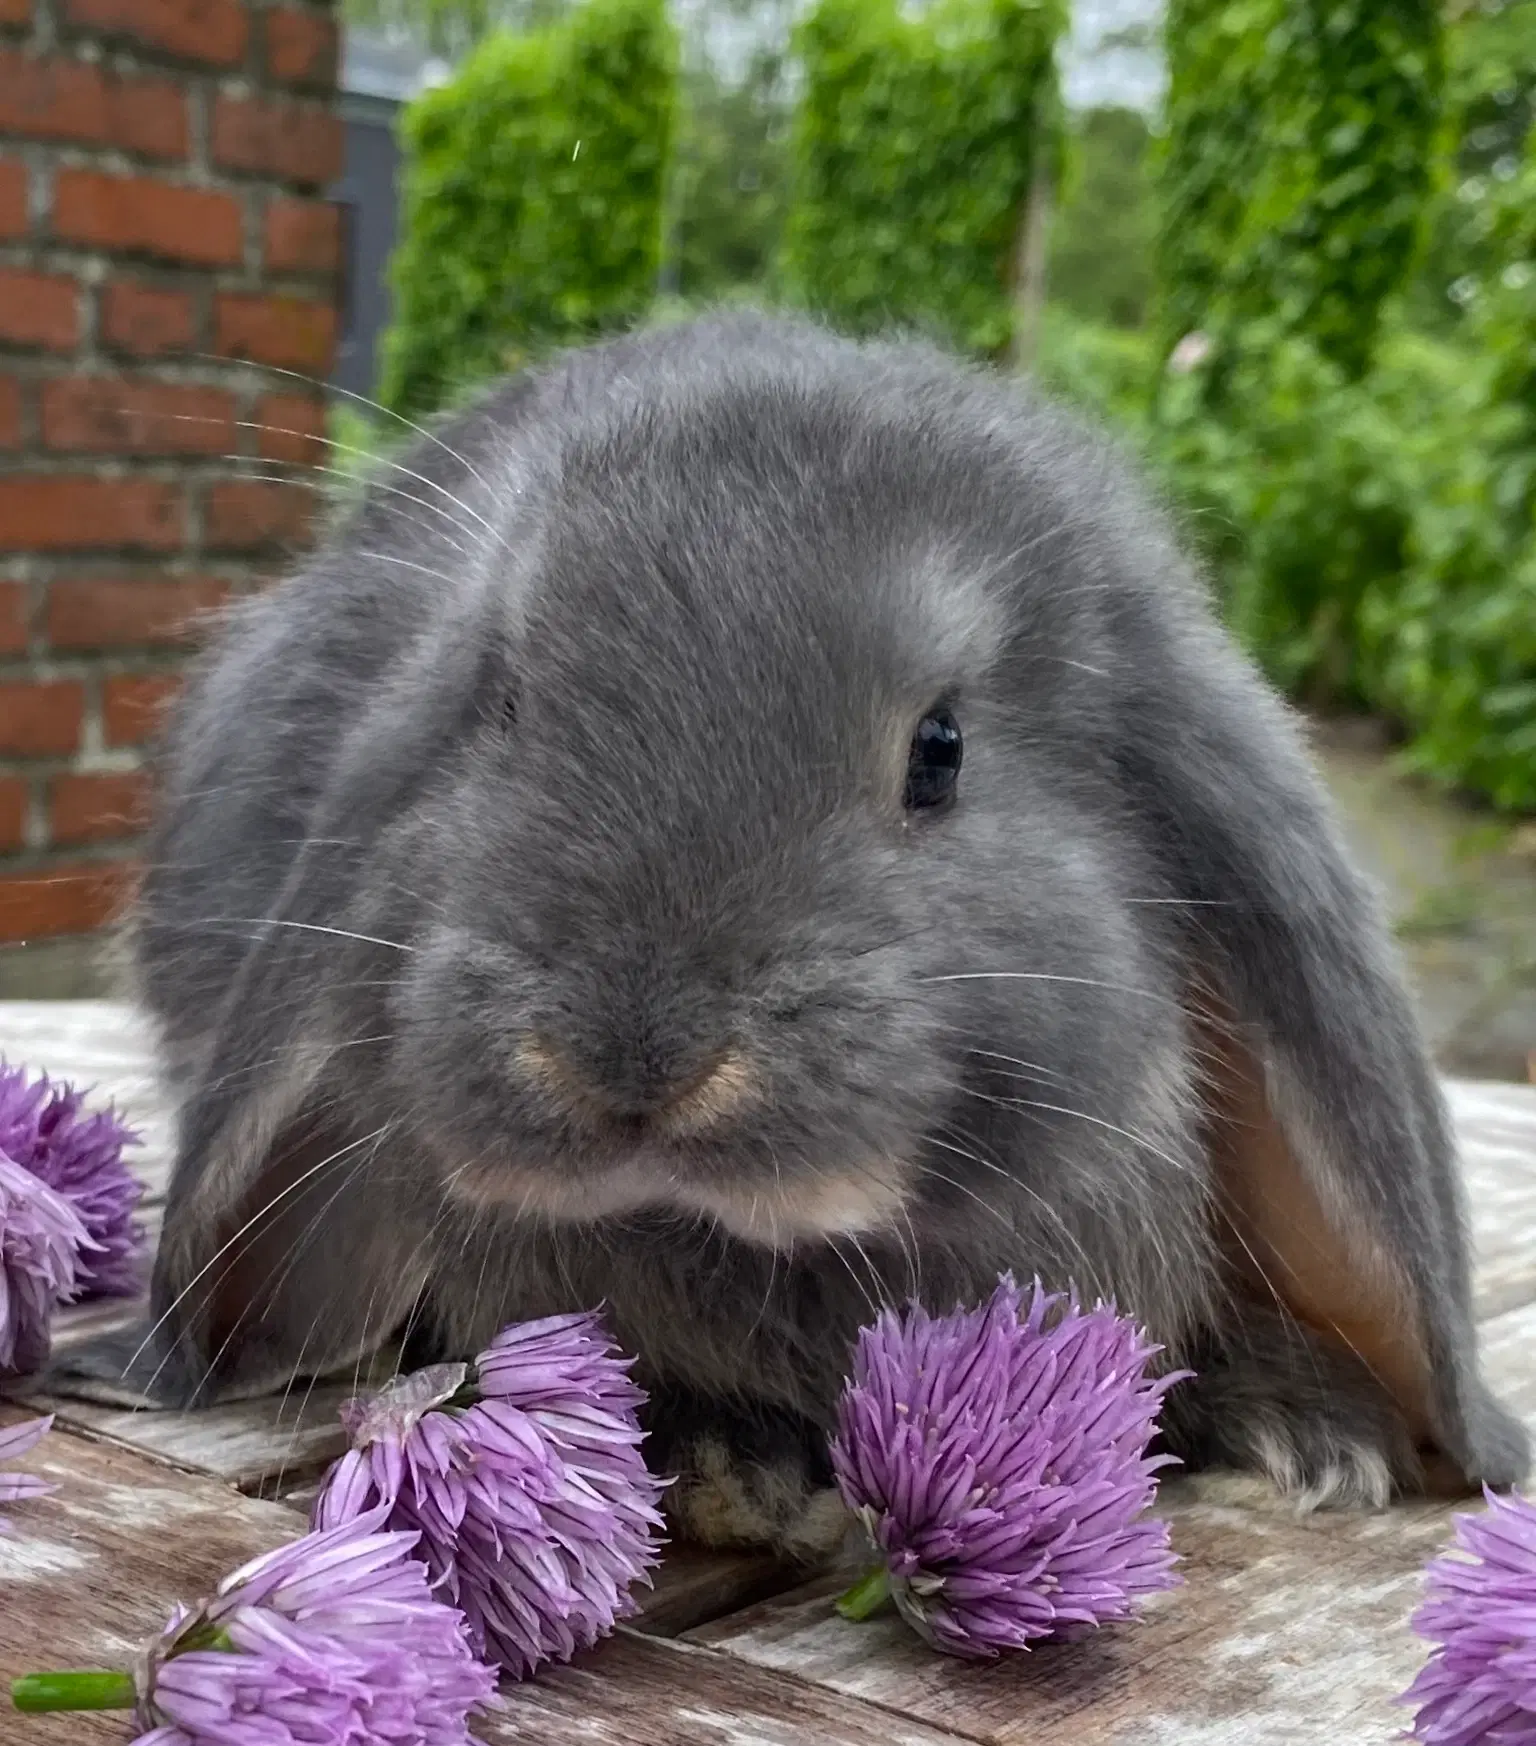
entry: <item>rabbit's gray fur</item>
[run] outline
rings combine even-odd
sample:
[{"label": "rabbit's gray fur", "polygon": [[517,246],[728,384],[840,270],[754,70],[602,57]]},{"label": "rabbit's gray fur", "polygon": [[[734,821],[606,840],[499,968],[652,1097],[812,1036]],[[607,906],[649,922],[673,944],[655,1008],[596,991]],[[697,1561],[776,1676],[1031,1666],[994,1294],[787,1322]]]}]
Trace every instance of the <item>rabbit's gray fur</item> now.
[{"label": "rabbit's gray fur", "polygon": [[[855,1330],[878,1299],[976,1300],[1004,1269],[1115,1296],[1202,1377],[1176,1390],[1167,1434],[1184,1455],[1249,1463],[1313,1498],[1376,1501],[1417,1473],[1414,1444],[1365,1370],[1274,1311],[1235,1307],[1220,1264],[1185,988],[1194,970],[1220,984],[1265,1063],[1276,1104],[1327,1195],[1407,1281],[1434,1373],[1436,1438],[1465,1476],[1506,1483],[1525,1471],[1526,1441],[1478,1379],[1457,1179],[1446,1120],[1371,894],[1346,859],[1291,717],[1221,633],[1166,524],[1109,449],[1049,405],[917,346],[842,342],[809,325],[738,314],[581,350],[500,388],[408,451],[338,536],[283,586],[240,607],[188,690],[171,729],[137,937],[139,976],[180,1108],[179,1152],[154,1291],[159,1330],[134,1372],[171,1400],[256,1390],[347,1361],[409,1323],[415,1352],[469,1353],[508,1319],[601,1303],[653,1388],[656,1461],[686,1468],[675,1509],[697,1533],[806,1549],[832,1531],[820,1445]],[[901,787],[913,728],[938,698],[952,700],[967,740],[957,807],[940,817],[903,813]],[[650,1116],[728,1046],[745,1067],[734,1101],[674,1140]],[[242,1313],[210,1320],[211,1287],[249,1249]],[[555,1078],[520,1048],[531,1029],[559,1053]]]}]

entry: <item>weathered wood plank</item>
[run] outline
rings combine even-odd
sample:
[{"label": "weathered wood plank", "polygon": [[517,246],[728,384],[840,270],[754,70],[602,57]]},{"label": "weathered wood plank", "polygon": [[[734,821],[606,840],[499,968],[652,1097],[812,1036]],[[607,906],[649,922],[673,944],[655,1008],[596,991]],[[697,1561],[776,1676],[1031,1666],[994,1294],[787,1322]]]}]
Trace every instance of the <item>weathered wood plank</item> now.
[{"label": "weathered wood plank", "polygon": [[748,1552],[716,1552],[684,1542],[673,1542],[665,1550],[651,1590],[638,1593],[639,1614],[634,1627],[652,1636],[675,1637],[706,1621],[745,1608],[798,1586],[804,1575],[770,1557]]},{"label": "weathered wood plank", "polygon": [[319,1473],[347,1447],[337,1414],[339,1407],[356,1391],[349,1385],[327,1384],[287,1395],[217,1406],[185,1414],[99,1406],[88,1402],[37,1397],[28,1402],[29,1409],[54,1412],[58,1423],[162,1458],[248,1491],[282,1486]]},{"label": "weathered wood plank", "polygon": [[477,1729],[488,1746],[965,1746],[956,1736],[911,1717],[886,1713],[795,1677],[681,1643],[662,1642],[625,1631],[567,1668],[552,1669],[506,1694],[506,1711]]},{"label": "weathered wood plank", "polygon": [[974,1668],[932,1654],[894,1619],[851,1625],[832,1613],[827,1583],[701,1627],[688,1637],[760,1665],[784,1670],[994,1746],[1381,1746],[1403,1725],[1395,1697],[1407,1686],[1423,1657],[1405,1622],[1419,1593],[1422,1563],[1444,1542],[1448,1513],[1437,1509],[1402,1509],[1385,1516],[1303,1520],[1271,1507],[1180,1499],[1180,1487],[1169,1487],[1176,1543],[1184,1559],[1186,1587],[1156,1600],[1138,1624],[1107,1629],[1091,1639]]},{"label": "weathered wood plank", "polygon": [[1536,1300],[1536,1089],[1480,1082],[1450,1082],[1445,1089],[1459,1138],[1472,1225],[1477,1313],[1481,1320]]},{"label": "weathered wood plank", "polygon": [[[10,1507],[13,1534],[0,1538],[0,1591],[5,1595],[0,1643],[0,1693],[21,1673],[45,1668],[123,1665],[140,1640],[159,1628],[177,1600],[197,1598],[245,1560],[296,1537],[294,1517],[280,1506],[241,1498],[223,1485],[167,1467],[129,1450],[55,1430],[24,1463],[60,1487],[53,1495]],[[123,1741],[130,1732],[121,1716],[22,1717],[13,1715],[0,1694],[0,1735],[8,1746],[88,1746]],[[0,1422],[24,1416],[0,1405]]]},{"label": "weathered wood plank", "polygon": [[73,1346],[105,1333],[129,1326],[143,1315],[143,1300],[123,1298],[104,1298],[63,1306],[55,1311],[52,1326],[52,1348],[55,1354],[61,1354]]},{"label": "weathered wood plank", "polygon": [[1511,1409],[1522,1417],[1536,1437],[1536,1303],[1529,1303],[1483,1323],[1481,1327],[1482,1356],[1486,1372],[1494,1389]]},{"label": "weathered wood plank", "polygon": [[[19,1674],[44,1668],[128,1665],[137,1643],[158,1630],[176,1601],[196,1599],[246,1559],[296,1538],[301,1525],[287,1507],[243,1497],[213,1480],[179,1472],[127,1449],[56,1430],[27,1460],[27,1466],[58,1484],[57,1493],[12,1507],[14,1532],[0,1539],[0,1590],[5,1596],[0,1643],[0,1695]],[[476,1729],[489,1744],[536,1740],[543,1746],[867,1746],[959,1746],[950,1736],[917,1722],[903,1723],[829,1691],[698,1649],[625,1632],[569,1669],[554,1670],[506,1693],[506,1711]],[[106,1746],[126,1740],[130,1730],[123,1715],[17,1716],[0,1696],[0,1738],[9,1746]],[[0,1407],[0,1423],[19,1416]]]}]

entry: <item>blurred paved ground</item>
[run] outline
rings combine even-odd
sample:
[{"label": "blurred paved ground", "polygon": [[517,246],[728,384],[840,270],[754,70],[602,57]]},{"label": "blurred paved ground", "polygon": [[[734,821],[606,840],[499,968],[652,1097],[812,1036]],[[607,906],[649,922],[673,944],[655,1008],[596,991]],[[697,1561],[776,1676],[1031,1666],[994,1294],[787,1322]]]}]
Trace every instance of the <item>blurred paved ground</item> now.
[{"label": "blurred paved ground", "polygon": [[1536,1080],[1536,819],[1514,827],[1431,792],[1397,774],[1371,723],[1339,723],[1317,728],[1316,749],[1360,859],[1386,889],[1400,946],[1408,960],[1430,1037],[1445,1071],[1462,1076]]}]

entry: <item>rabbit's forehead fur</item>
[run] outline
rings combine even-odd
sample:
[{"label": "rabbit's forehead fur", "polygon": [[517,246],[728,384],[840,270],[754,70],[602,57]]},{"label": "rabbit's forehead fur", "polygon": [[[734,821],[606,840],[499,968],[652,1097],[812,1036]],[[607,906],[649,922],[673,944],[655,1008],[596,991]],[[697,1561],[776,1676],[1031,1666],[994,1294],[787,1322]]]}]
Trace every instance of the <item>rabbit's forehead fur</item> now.
[{"label": "rabbit's forehead fur", "polygon": [[[577,1218],[658,1201],[709,1213],[749,1236],[887,1225],[916,1190],[922,1140],[960,1095],[972,1039],[1034,1062],[1071,1052],[1139,1084],[1158,1052],[1106,1002],[1078,999],[1069,1018],[1041,991],[1051,975],[1124,982],[1143,950],[1113,904],[1123,862],[1096,852],[1101,830],[1061,765],[1092,762],[1076,652],[1092,647],[1093,588],[1043,549],[1072,539],[1070,492],[1031,471],[1015,431],[955,399],[954,376],[885,380],[876,356],[854,372],[839,349],[833,372],[717,373],[702,387],[663,379],[560,418],[506,454],[505,516],[480,553],[497,657],[481,672],[481,709],[400,885],[436,885],[435,920],[406,980],[397,1053],[461,1193]],[[908,813],[901,802],[914,729],[934,706],[952,707],[967,739],[957,806],[937,817]],[[1040,988],[956,984],[942,979],[1012,967],[1040,975]],[[1025,711],[1014,702],[1021,659],[1035,676]]]},{"label": "rabbit's forehead fur", "polygon": [[774,419],[727,402],[700,407],[682,428],[643,418],[606,440],[572,445],[550,511],[541,562],[512,645],[508,681],[528,744],[542,742],[575,806],[592,814],[603,805],[617,828],[641,834],[679,808],[701,813],[699,837],[793,833],[814,817],[858,801],[898,801],[913,728],[935,704],[986,697],[1005,618],[960,503],[929,502],[906,462],[917,445],[906,431],[861,432],[850,409],[807,402],[776,406]]}]

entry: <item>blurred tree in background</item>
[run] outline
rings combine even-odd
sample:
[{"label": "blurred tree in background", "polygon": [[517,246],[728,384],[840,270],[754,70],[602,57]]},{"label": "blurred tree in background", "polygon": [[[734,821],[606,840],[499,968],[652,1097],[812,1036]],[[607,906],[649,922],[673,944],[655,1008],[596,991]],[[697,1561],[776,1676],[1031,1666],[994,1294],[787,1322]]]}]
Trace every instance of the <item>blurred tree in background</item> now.
[{"label": "blurred tree in background", "polygon": [[669,222],[663,257],[663,291],[690,302],[716,301],[743,291],[760,292],[769,282],[782,231],[789,192],[789,138],[793,106],[789,43],[794,0],[715,0],[714,18],[738,26],[732,36],[744,49],[735,66],[724,66],[706,31],[686,31],[676,147],[668,193]]},{"label": "blurred tree in background", "polygon": [[1256,322],[1267,336],[1301,335],[1349,376],[1361,376],[1371,361],[1385,301],[1403,284],[1418,252],[1441,126],[1445,56],[1438,0],[1281,0],[1264,35],[1265,89],[1259,116],[1261,161],[1234,245],[1220,320],[1233,328]]},{"label": "blurred tree in background", "polygon": [[1149,316],[1153,285],[1153,243],[1156,227],[1151,174],[1152,135],[1146,117],[1129,108],[1103,106],[1069,119],[1065,185],[1052,228],[1048,280],[1053,300],[1084,320],[1124,329],[1140,328]]},{"label": "blurred tree in background", "polygon": [[[1529,296],[1532,206],[1509,145],[1529,132],[1536,12],[1528,0],[1488,0],[1451,18],[1448,87],[1441,84],[1438,9],[1300,0],[1178,0],[1169,13],[1170,118],[1163,161],[1155,412],[1128,423],[1206,552],[1231,622],[1280,685],[1314,704],[1374,707],[1404,727],[1418,768],[1512,808],[1536,808],[1536,599],[1533,595],[1532,480],[1536,457],[1536,310]],[[1500,171],[1453,207],[1443,191],[1492,150]],[[1221,121],[1239,89],[1248,136],[1235,139]],[[1415,276],[1416,235],[1429,226],[1436,242]],[[1227,95],[1213,99],[1209,83],[1226,67]],[[1200,346],[1169,347],[1191,330],[1206,335]]]},{"label": "blurred tree in background", "polygon": [[1411,756],[1422,770],[1449,783],[1469,787],[1507,808],[1536,811],[1536,132],[1528,132],[1524,153],[1491,202],[1482,281],[1466,309],[1458,354],[1462,377],[1430,413],[1431,461],[1415,479],[1409,557],[1401,580],[1380,582],[1368,599],[1362,635],[1380,670],[1372,701],[1414,729]]},{"label": "blurred tree in background", "polygon": [[1445,63],[1438,0],[1200,0],[1173,0],[1166,23],[1170,74],[1166,144],[1159,167],[1162,198],[1159,262],[1165,351],[1192,330],[1208,333],[1218,354],[1205,380],[1216,389],[1238,344],[1273,344],[1290,335],[1304,338],[1351,376],[1368,367],[1384,302],[1405,281],[1421,236],[1441,120]]},{"label": "blurred tree in background", "polygon": [[1453,126],[1445,178],[1431,209],[1429,246],[1413,293],[1412,315],[1419,324],[1450,332],[1507,264],[1501,216],[1536,114],[1536,0],[1455,0],[1450,8],[1448,113]]},{"label": "blurred tree in background", "polygon": [[1262,148],[1259,114],[1268,82],[1264,64],[1266,28],[1273,14],[1273,0],[1169,0],[1164,32],[1168,85],[1158,159],[1155,250],[1159,351],[1165,358],[1184,336],[1200,330],[1222,294],[1259,171]]}]

